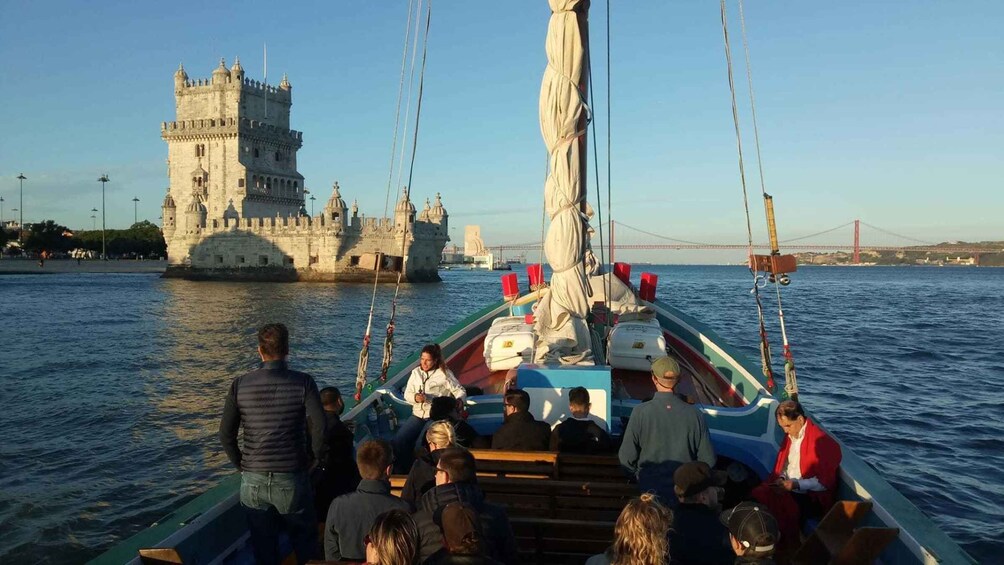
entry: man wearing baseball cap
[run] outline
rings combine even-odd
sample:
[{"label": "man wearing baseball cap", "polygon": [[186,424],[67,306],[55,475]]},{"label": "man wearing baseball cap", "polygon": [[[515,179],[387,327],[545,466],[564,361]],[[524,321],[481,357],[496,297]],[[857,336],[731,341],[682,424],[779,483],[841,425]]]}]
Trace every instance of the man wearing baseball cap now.
[{"label": "man wearing baseball cap", "polygon": [[773,565],[774,548],[780,537],[776,520],[765,507],[753,502],[743,502],[732,509],[721,513],[721,522],[728,528],[731,545],[737,557],[734,562],[737,565]]},{"label": "man wearing baseball cap", "polygon": [[735,556],[731,548],[725,543],[727,530],[719,519],[722,488],[727,482],[727,474],[722,471],[714,471],[705,462],[686,462],[674,472],[675,492],[679,502],[674,512],[674,522],[670,537],[672,559],[673,565],[728,565],[734,561]]},{"label": "man wearing baseball cap", "polygon": [[711,443],[708,428],[701,412],[674,393],[681,374],[679,364],[672,357],[664,356],[652,361],[652,381],[656,390],[653,398],[634,408],[623,435],[623,442],[618,454],[621,463],[627,471],[636,477],[641,491],[652,491],[660,497],[660,501],[671,507],[676,507],[677,497],[674,490],[673,474],[680,465],[692,461],[702,461],[710,467],[714,465],[716,458]]}]

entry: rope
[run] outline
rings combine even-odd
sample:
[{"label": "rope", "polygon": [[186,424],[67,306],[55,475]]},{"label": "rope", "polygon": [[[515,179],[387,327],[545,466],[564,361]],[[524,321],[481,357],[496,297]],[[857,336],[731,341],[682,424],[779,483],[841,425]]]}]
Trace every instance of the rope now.
[{"label": "rope", "polygon": [[[610,224],[611,235],[608,243],[611,263],[614,262],[614,244],[612,232],[612,194],[611,190],[612,180],[612,175],[611,171],[612,163],[611,134],[612,125],[611,112],[612,103],[611,98],[611,50],[610,45],[611,29],[611,0],[607,0],[606,7],[606,45],[607,67],[606,83],[607,97],[607,200],[607,217]],[[609,298],[612,293],[612,276],[613,268],[611,264],[611,271],[606,280],[606,294]],[[612,324],[612,315],[609,311],[609,301],[608,304],[608,317]],[[599,194],[599,186],[596,190]]]},{"label": "rope", "polygon": [[[604,249],[604,228],[602,209],[602,193],[599,189],[600,185],[600,180],[598,158],[598,144],[594,143],[592,145],[594,156],[594,172],[597,191],[597,221],[599,238],[600,264],[606,266],[606,253]],[[610,290],[604,285],[604,306],[606,310],[604,317],[604,328],[609,331],[611,314],[610,305]],[[593,84],[591,57],[591,49],[586,48],[586,66],[589,84]],[[589,89],[590,106],[596,107],[594,96],[595,89]],[[594,140],[597,136],[595,120],[589,123],[592,129]],[[607,38],[608,57],[607,61],[609,66],[609,34]],[[609,98],[608,100],[608,123],[609,121]],[[609,152],[607,156],[609,171]],[[609,147],[609,136],[608,138],[608,149]]]},{"label": "rope", "polygon": [[405,72],[407,65],[408,44],[409,42],[412,18],[415,0],[410,0],[409,5],[405,36],[402,55],[402,62],[399,81],[399,88],[395,116],[395,123],[392,146],[389,163],[389,172],[385,198],[385,204],[383,217],[388,217],[390,195],[393,182],[393,176],[395,169],[394,164],[395,156],[397,152],[397,143],[399,135],[399,128],[401,120],[401,103],[403,95],[403,91]]},{"label": "rope", "polygon": [[[721,0],[720,4],[721,18],[727,63],[728,79],[731,96],[731,104],[738,151],[738,160],[748,235],[748,254],[752,259],[753,253],[753,240],[743,156],[741,135],[733,74],[733,69],[727,24],[727,14],[725,0]],[[753,287],[751,291],[756,301],[761,344],[762,371],[767,381],[767,387],[772,393],[775,387],[773,371],[771,367],[771,360],[764,319],[762,304],[759,292],[758,276],[751,261],[750,270],[753,280]]]}]

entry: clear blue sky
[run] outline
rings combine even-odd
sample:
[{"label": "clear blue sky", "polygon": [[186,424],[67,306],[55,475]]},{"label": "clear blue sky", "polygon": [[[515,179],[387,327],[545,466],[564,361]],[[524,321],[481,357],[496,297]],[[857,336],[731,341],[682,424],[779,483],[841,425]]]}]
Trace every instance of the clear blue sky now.
[{"label": "clear blue sky", "polygon": [[[172,74],[181,61],[192,78],[208,77],[222,56],[231,64],[236,54],[252,78],[262,78],[262,42],[268,42],[270,84],[287,72],[293,87],[293,128],[305,132],[298,167],[322,206],[335,179],[368,216],[382,214],[407,6],[405,0],[277,3],[151,2],[42,2],[6,2],[0,17],[0,187],[6,218],[17,205],[17,173],[24,171],[26,222],[50,217],[75,228],[90,226],[90,208],[100,207],[100,173],[108,172],[108,226],[123,227],[132,222],[132,197],[140,197],[140,216],[156,222],[166,186],[166,145],[159,137],[160,122],[174,119]],[[1004,239],[1004,110],[1004,2],[861,2],[750,1],[745,4],[767,188],[775,197],[782,240],[858,219],[926,241]],[[614,3],[612,25],[612,161],[615,220],[674,237],[709,242],[742,242],[746,236],[717,1],[631,2]],[[549,13],[545,0],[497,3],[438,0],[434,5],[425,98],[413,191],[417,200],[440,191],[459,235],[466,223],[478,223],[488,243],[538,240],[545,156],[537,121],[537,100],[544,61],[543,40]],[[756,173],[736,3],[730,0],[730,29],[740,88],[747,166],[756,234],[765,233]],[[605,1],[593,4],[592,23],[601,174],[605,178]],[[873,243],[910,243],[863,229],[862,237]],[[825,243],[850,240],[848,228],[815,241]],[[624,230],[621,241],[635,240]]]}]

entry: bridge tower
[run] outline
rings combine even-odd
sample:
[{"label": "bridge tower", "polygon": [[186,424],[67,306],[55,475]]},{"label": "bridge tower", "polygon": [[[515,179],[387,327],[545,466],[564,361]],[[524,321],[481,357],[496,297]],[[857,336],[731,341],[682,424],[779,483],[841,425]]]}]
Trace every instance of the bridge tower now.
[{"label": "bridge tower", "polygon": [[860,233],[860,220],[856,219],[854,222],[854,235],[853,258],[853,264],[860,264],[860,241],[859,237]]}]

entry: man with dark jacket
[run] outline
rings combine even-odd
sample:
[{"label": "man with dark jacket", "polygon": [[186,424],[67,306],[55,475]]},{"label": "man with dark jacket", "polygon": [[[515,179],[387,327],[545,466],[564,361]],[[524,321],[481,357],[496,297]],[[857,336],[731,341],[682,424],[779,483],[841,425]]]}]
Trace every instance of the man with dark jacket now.
[{"label": "man with dark jacket", "polygon": [[354,453],[353,433],[340,418],[345,406],[337,387],[325,387],[320,393],[325,419],[324,439],[327,452],[327,460],[321,463],[312,475],[312,480],[315,493],[315,510],[318,517],[326,516],[329,507],[334,498],[355,491],[360,480]]},{"label": "man with dark jacket", "polygon": [[508,565],[518,563],[515,540],[510,523],[504,509],[486,501],[476,481],[476,465],[473,455],[465,449],[457,447],[444,449],[439,459],[436,476],[436,487],[426,493],[419,502],[417,511],[414,516],[419,532],[419,562],[424,562],[443,548],[443,512],[448,504],[457,503],[469,505],[478,515],[482,531],[485,535],[485,554]]},{"label": "man with dark jacket", "polygon": [[570,389],[568,396],[568,402],[571,416],[560,423],[551,432],[549,450],[565,453],[588,454],[588,455],[606,453],[613,447],[608,433],[589,417],[591,405],[588,390],[581,386]]},{"label": "man with dark jacket", "polygon": [[[221,442],[230,460],[242,474],[240,501],[248,520],[252,549],[258,563],[279,563],[277,538],[278,520],[288,533],[299,563],[305,563],[312,558],[316,545],[316,521],[309,478],[305,428],[310,421],[313,454],[316,461],[324,461],[326,456],[323,439],[324,416],[316,383],[310,375],[289,369],[286,361],[289,351],[289,332],[283,324],[268,324],[258,331],[258,352],[263,362],[263,367],[234,379],[226,399],[220,429]],[[243,424],[243,452],[238,445],[238,432]]]},{"label": "man with dark jacket", "polygon": [[505,414],[504,421],[493,436],[491,447],[498,450],[527,451],[548,451],[551,433],[550,427],[546,422],[537,421],[529,411],[530,403],[530,397],[526,391],[519,389],[509,389],[504,396],[504,408]]},{"label": "man with dark jacket", "polygon": [[328,511],[325,525],[324,544],[325,559],[329,561],[366,561],[365,539],[377,516],[387,511],[398,509],[408,512],[410,508],[406,502],[390,494],[389,477],[393,463],[393,450],[390,444],[383,439],[364,442],[357,451],[357,466],[362,479],[355,492],[343,495],[333,500]]},{"label": "man with dark jacket", "polygon": [[728,530],[720,520],[720,500],[721,488],[727,481],[726,473],[719,471],[713,471],[705,462],[689,462],[680,466],[674,474],[675,490],[679,503],[673,514],[673,527],[670,534],[672,565],[730,565],[736,557],[726,542]]}]

